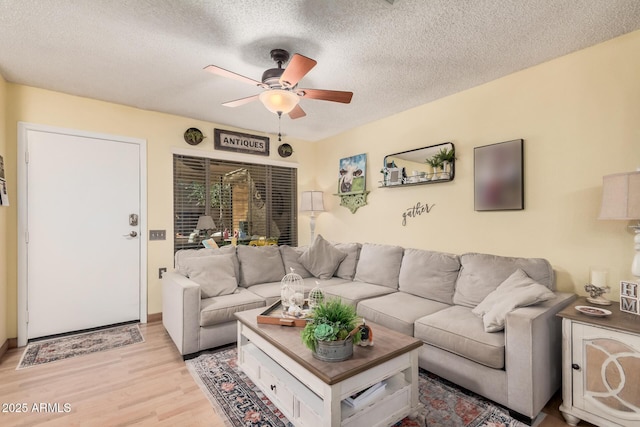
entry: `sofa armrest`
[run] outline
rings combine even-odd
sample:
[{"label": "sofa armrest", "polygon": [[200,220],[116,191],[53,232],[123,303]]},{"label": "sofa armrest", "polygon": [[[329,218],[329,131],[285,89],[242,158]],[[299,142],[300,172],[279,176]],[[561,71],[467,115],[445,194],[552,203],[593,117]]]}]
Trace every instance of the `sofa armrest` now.
[{"label": "sofa armrest", "polygon": [[164,326],[182,355],[193,353],[199,351],[199,336],[200,324],[199,320],[201,295],[200,286],[194,282],[178,273],[174,272],[168,272],[163,274],[162,283],[162,318]]},{"label": "sofa armrest", "polygon": [[522,414],[532,418],[536,416],[561,385],[562,374],[561,372],[562,340],[561,319],[555,315],[576,299],[577,295],[570,293],[556,293],[556,298],[534,306],[520,308],[513,311],[506,316],[505,327],[505,367],[507,375],[507,380],[509,407]]}]

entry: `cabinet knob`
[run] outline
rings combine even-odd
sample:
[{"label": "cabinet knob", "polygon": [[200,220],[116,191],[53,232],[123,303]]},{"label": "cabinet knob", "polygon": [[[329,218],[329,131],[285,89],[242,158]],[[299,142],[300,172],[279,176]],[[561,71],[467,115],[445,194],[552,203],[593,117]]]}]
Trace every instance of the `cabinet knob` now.
[{"label": "cabinet knob", "polygon": [[578,364],[574,363],[573,365],[572,363],[572,368],[575,370],[580,370],[580,366]]},{"label": "cabinet knob", "polygon": [[276,388],[276,385],[272,385],[274,384],[270,385],[270,388],[273,392]]}]

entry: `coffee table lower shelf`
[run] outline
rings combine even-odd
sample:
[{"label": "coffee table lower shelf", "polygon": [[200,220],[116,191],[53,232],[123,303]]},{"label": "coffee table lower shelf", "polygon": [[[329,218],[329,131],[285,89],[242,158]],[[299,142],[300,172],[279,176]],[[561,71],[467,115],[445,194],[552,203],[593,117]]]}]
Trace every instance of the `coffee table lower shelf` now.
[{"label": "coffee table lower shelf", "polygon": [[[416,412],[418,408],[417,388],[418,374],[418,350],[414,349],[333,384],[327,384],[254,331],[242,323],[238,321],[238,365],[246,374],[283,413],[294,425],[313,427],[320,426],[343,427],[368,426],[391,426],[403,418]],[[344,399],[382,380],[386,382],[385,390],[372,401],[355,408],[345,403]]]}]

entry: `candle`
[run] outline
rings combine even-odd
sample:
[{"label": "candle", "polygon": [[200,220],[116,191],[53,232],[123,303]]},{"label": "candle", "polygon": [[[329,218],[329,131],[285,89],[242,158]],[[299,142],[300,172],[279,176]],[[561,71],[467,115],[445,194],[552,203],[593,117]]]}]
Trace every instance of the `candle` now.
[{"label": "candle", "polygon": [[598,287],[603,288],[607,286],[607,270],[592,270],[591,273],[591,284]]}]

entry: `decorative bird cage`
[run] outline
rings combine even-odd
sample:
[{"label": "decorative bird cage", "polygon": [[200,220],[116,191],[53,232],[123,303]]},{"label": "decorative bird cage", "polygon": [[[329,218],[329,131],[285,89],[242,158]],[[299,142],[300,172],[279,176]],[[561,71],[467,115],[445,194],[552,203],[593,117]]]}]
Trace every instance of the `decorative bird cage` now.
[{"label": "decorative bird cage", "polygon": [[302,309],[304,302],[304,283],[302,277],[294,272],[294,268],[291,268],[291,273],[285,275],[281,281],[281,302],[283,307],[283,311],[289,311],[290,306],[296,306],[298,310]]},{"label": "decorative bird cage", "polygon": [[316,287],[313,288],[309,293],[308,299],[309,309],[313,309],[325,300],[325,296],[323,291],[322,290],[318,285],[320,284],[316,281]]}]

